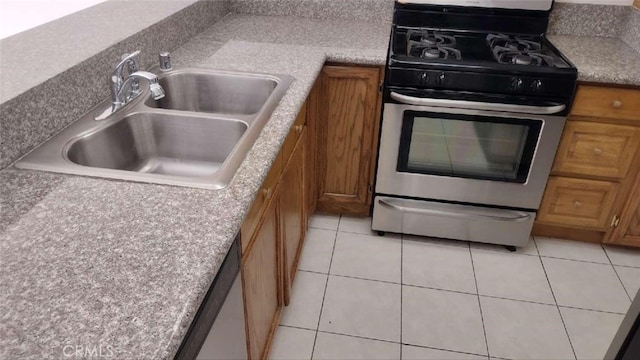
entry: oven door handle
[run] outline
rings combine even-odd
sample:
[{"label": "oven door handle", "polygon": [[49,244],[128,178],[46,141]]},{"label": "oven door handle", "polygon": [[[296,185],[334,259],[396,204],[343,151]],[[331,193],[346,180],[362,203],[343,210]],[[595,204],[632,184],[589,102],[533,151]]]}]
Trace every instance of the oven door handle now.
[{"label": "oven door handle", "polygon": [[396,210],[411,213],[449,217],[453,217],[466,219],[477,220],[505,221],[514,222],[523,222],[530,219],[531,215],[527,213],[515,211],[512,212],[514,216],[507,216],[485,215],[443,210],[439,209],[432,209],[408,207],[403,206],[391,203],[384,199],[380,199],[379,202],[382,206]]},{"label": "oven door handle", "polygon": [[473,101],[426,98],[419,98],[401,94],[394,92],[390,93],[391,98],[404,104],[420,106],[429,106],[478,110],[512,112],[515,113],[538,114],[555,114],[564,110],[567,106],[563,104],[548,106],[536,106],[512,104],[479,102]]}]

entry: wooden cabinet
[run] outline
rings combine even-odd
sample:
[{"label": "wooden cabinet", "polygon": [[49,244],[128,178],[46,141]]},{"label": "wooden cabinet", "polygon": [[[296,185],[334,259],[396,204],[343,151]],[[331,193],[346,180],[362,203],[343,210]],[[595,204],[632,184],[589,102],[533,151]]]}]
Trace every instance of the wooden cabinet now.
[{"label": "wooden cabinet", "polygon": [[307,219],[307,224],[310,219],[310,217],[315,211],[317,206],[318,192],[318,187],[317,150],[318,139],[317,130],[319,118],[321,101],[321,94],[322,76],[319,76],[308,97],[306,104],[306,127],[307,131],[306,144],[305,167],[305,188]]},{"label": "wooden cabinet", "polygon": [[586,176],[601,177],[620,180],[626,177],[633,162],[635,154],[640,143],[640,128],[631,126],[598,123],[579,121],[568,121],[555,160],[553,168],[553,172]]},{"label": "wooden cabinet", "polygon": [[306,107],[303,107],[284,143],[251,208],[241,227],[242,257],[241,264],[248,352],[250,359],[268,359],[271,341],[277,328],[282,307],[289,303],[292,283],[297,269],[297,263],[306,232],[307,214],[305,187],[306,139]]},{"label": "wooden cabinet", "polygon": [[306,231],[306,211],[304,191],[304,180],[306,133],[304,129],[283,172],[281,183],[280,203],[281,223],[284,247],[283,248],[284,253],[283,274],[283,288],[284,304],[288,305],[290,301],[291,291],[297,268],[298,261],[302,247],[304,238]]},{"label": "wooden cabinet", "polygon": [[324,212],[348,214],[365,216],[369,214],[371,202],[380,113],[380,102],[379,85],[381,80],[382,68],[376,67],[325,66],[320,76],[317,93],[311,99],[311,106],[314,112],[310,113],[316,128],[316,173],[318,184],[318,192],[317,209]]},{"label": "wooden cabinet", "polygon": [[259,223],[265,212],[267,206],[272,197],[281,175],[282,167],[280,155],[278,156],[275,161],[256,197],[253,204],[248,213],[241,227],[241,235],[242,253],[244,254],[247,250],[247,248],[255,233]]},{"label": "wooden cabinet", "polygon": [[280,251],[279,234],[279,226],[277,210],[277,201],[271,201],[242,259],[242,273],[245,308],[245,316],[249,358],[254,359],[266,358],[269,350],[270,341],[277,326],[282,305],[281,288],[280,284],[281,278],[279,264]]},{"label": "wooden cabinet", "polygon": [[624,209],[622,210],[619,222],[613,229],[605,241],[605,242],[631,246],[640,247],[640,177],[637,177],[633,188]]},{"label": "wooden cabinet", "polygon": [[640,193],[634,186],[637,182],[640,165],[640,90],[629,88],[617,88],[580,84],[577,90],[575,101],[568,118],[534,227],[534,235],[558,237],[587,241],[618,243],[628,245],[640,246],[638,238],[640,232],[637,197]]},{"label": "wooden cabinet", "polygon": [[580,85],[576,92],[575,103],[571,110],[572,116],[580,116],[600,118],[623,119],[637,121],[640,113],[640,102],[637,89],[619,88],[585,85]]},{"label": "wooden cabinet", "polygon": [[612,209],[619,185],[613,182],[557,177],[550,177],[548,182],[545,196],[540,208],[538,221],[556,223],[606,230],[607,222]]}]

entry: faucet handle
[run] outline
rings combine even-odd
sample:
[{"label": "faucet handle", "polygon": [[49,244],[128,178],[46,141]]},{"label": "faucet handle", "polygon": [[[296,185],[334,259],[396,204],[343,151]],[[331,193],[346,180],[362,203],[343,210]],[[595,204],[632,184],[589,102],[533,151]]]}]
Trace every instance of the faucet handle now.
[{"label": "faucet handle", "polygon": [[[136,59],[141,51],[137,50],[129,54],[124,53],[121,57],[121,60],[116,66],[112,75],[113,81],[120,85],[124,80],[123,72],[126,65],[129,72],[127,73],[131,74],[138,71],[138,67]],[[137,95],[141,92],[139,82],[137,79],[132,83],[131,89],[133,94]]]},{"label": "faucet handle", "polygon": [[118,77],[122,80],[122,72],[125,65],[129,66],[129,70],[131,70],[131,66],[137,67],[136,57],[140,54],[140,49],[129,54],[123,54],[121,58],[121,60],[115,67],[114,72],[113,70],[113,75]]},{"label": "faucet handle", "polygon": [[141,51],[137,51],[131,54],[123,54],[121,58],[122,61],[126,61],[127,66],[130,74],[135,72],[138,71],[138,66],[136,57],[140,52]]}]

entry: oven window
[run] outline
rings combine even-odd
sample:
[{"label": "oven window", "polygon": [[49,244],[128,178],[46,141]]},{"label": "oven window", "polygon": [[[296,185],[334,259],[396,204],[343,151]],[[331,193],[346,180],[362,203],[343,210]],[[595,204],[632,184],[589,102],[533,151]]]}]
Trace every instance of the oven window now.
[{"label": "oven window", "polygon": [[522,183],[526,182],[543,121],[537,120],[518,119],[452,114],[432,113],[405,111],[399,153],[398,172],[418,173]]}]

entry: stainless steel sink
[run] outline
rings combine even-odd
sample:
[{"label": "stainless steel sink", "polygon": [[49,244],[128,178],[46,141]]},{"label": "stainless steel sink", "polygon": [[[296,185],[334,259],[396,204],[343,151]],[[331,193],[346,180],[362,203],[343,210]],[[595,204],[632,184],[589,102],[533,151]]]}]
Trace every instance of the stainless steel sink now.
[{"label": "stainless steel sink", "polygon": [[86,135],[70,144],[66,150],[67,158],[74,163],[85,166],[181,176],[204,176],[216,173],[221,167],[249,126],[243,121],[165,114],[147,113],[134,113],[123,118],[107,127]]},{"label": "stainless steel sink", "polygon": [[160,78],[159,83],[165,90],[166,96],[157,102],[150,98],[146,103],[147,106],[168,109],[198,112],[226,114],[231,115],[249,115],[258,113],[278,84],[277,79],[251,74],[242,75],[230,73],[211,73],[207,71],[178,70],[170,73]]},{"label": "stainless steel sink", "polygon": [[160,74],[160,82],[167,93],[163,102],[154,101],[147,92],[132,101],[105,120],[93,120],[111,101],[106,100],[65,129],[19,160],[14,166],[21,168],[164,184],[211,189],[225,188],[231,180],[294,78],[284,75],[272,75],[185,68]]}]

